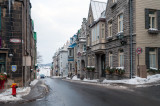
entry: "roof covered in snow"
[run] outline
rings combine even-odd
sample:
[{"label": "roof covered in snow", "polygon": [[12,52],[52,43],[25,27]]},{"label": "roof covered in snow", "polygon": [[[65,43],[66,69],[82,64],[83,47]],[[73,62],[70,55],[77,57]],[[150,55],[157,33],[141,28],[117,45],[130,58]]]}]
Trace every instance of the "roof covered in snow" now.
[{"label": "roof covered in snow", "polygon": [[102,18],[102,11],[103,13],[106,8],[107,3],[98,1],[91,1],[91,6],[93,14],[94,21],[98,20],[101,16]]}]

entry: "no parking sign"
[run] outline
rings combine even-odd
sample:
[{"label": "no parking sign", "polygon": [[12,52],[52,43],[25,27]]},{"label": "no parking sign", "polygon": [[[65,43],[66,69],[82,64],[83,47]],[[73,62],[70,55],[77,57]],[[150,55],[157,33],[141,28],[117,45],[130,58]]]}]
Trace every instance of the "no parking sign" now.
[{"label": "no parking sign", "polygon": [[137,48],[136,52],[137,54],[141,54],[143,52],[142,48]]}]

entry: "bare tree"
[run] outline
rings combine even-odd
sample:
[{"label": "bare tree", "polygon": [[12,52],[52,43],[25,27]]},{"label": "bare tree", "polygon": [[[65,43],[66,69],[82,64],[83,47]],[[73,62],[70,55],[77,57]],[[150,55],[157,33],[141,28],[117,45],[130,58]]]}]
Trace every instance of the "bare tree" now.
[{"label": "bare tree", "polygon": [[38,51],[37,53],[37,63],[39,64],[43,61],[42,56]]}]

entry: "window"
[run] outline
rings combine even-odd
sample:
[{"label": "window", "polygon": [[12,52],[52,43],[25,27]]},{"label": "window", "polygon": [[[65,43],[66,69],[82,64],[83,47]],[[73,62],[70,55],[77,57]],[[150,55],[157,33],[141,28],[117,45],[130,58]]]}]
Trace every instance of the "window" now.
[{"label": "window", "polygon": [[104,39],[105,37],[105,31],[104,24],[102,24],[101,34],[101,38]]},{"label": "window", "polygon": [[83,45],[83,51],[86,51],[86,45]]},{"label": "window", "polygon": [[119,53],[119,67],[124,67],[124,54],[123,50],[120,50]]},{"label": "window", "polygon": [[69,56],[72,56],[72,50],[69,50]]},{"label": "window", "polygon": [[113,67],[113,55],[111,51],[109,54],[109,67]]},{"label": "window", "polygon": [[97,27],[97,35],[96,33],[97,39],[95,40],[99,40],[99,24],[95,27]]},{"label": "window", "polygon": [[110,38],[112,35],[112,22],[111,20],[108,24],[108,34]]},{"label": "window", "polygon": [[156,50],[152,48],[151,50],[150,48],[149,55],[149,60],[150,68],[156,68]]},{"label": "window", "polygon": [[152,10],[150,10],[149,13],[149,28],[156,28],[156,12]]},{"label": "window", "polygon": [[120,14],[118,17],[118,32],[123,32],[123,14]]}]

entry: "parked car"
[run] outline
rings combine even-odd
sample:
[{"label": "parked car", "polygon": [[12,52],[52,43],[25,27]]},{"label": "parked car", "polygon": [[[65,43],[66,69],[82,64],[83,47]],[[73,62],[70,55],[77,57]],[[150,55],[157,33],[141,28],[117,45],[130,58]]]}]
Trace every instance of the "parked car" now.
[{"label": "parked car", "polygon": [[45,75],[44,74],[40,74],[40,78],[45,78]]}]

